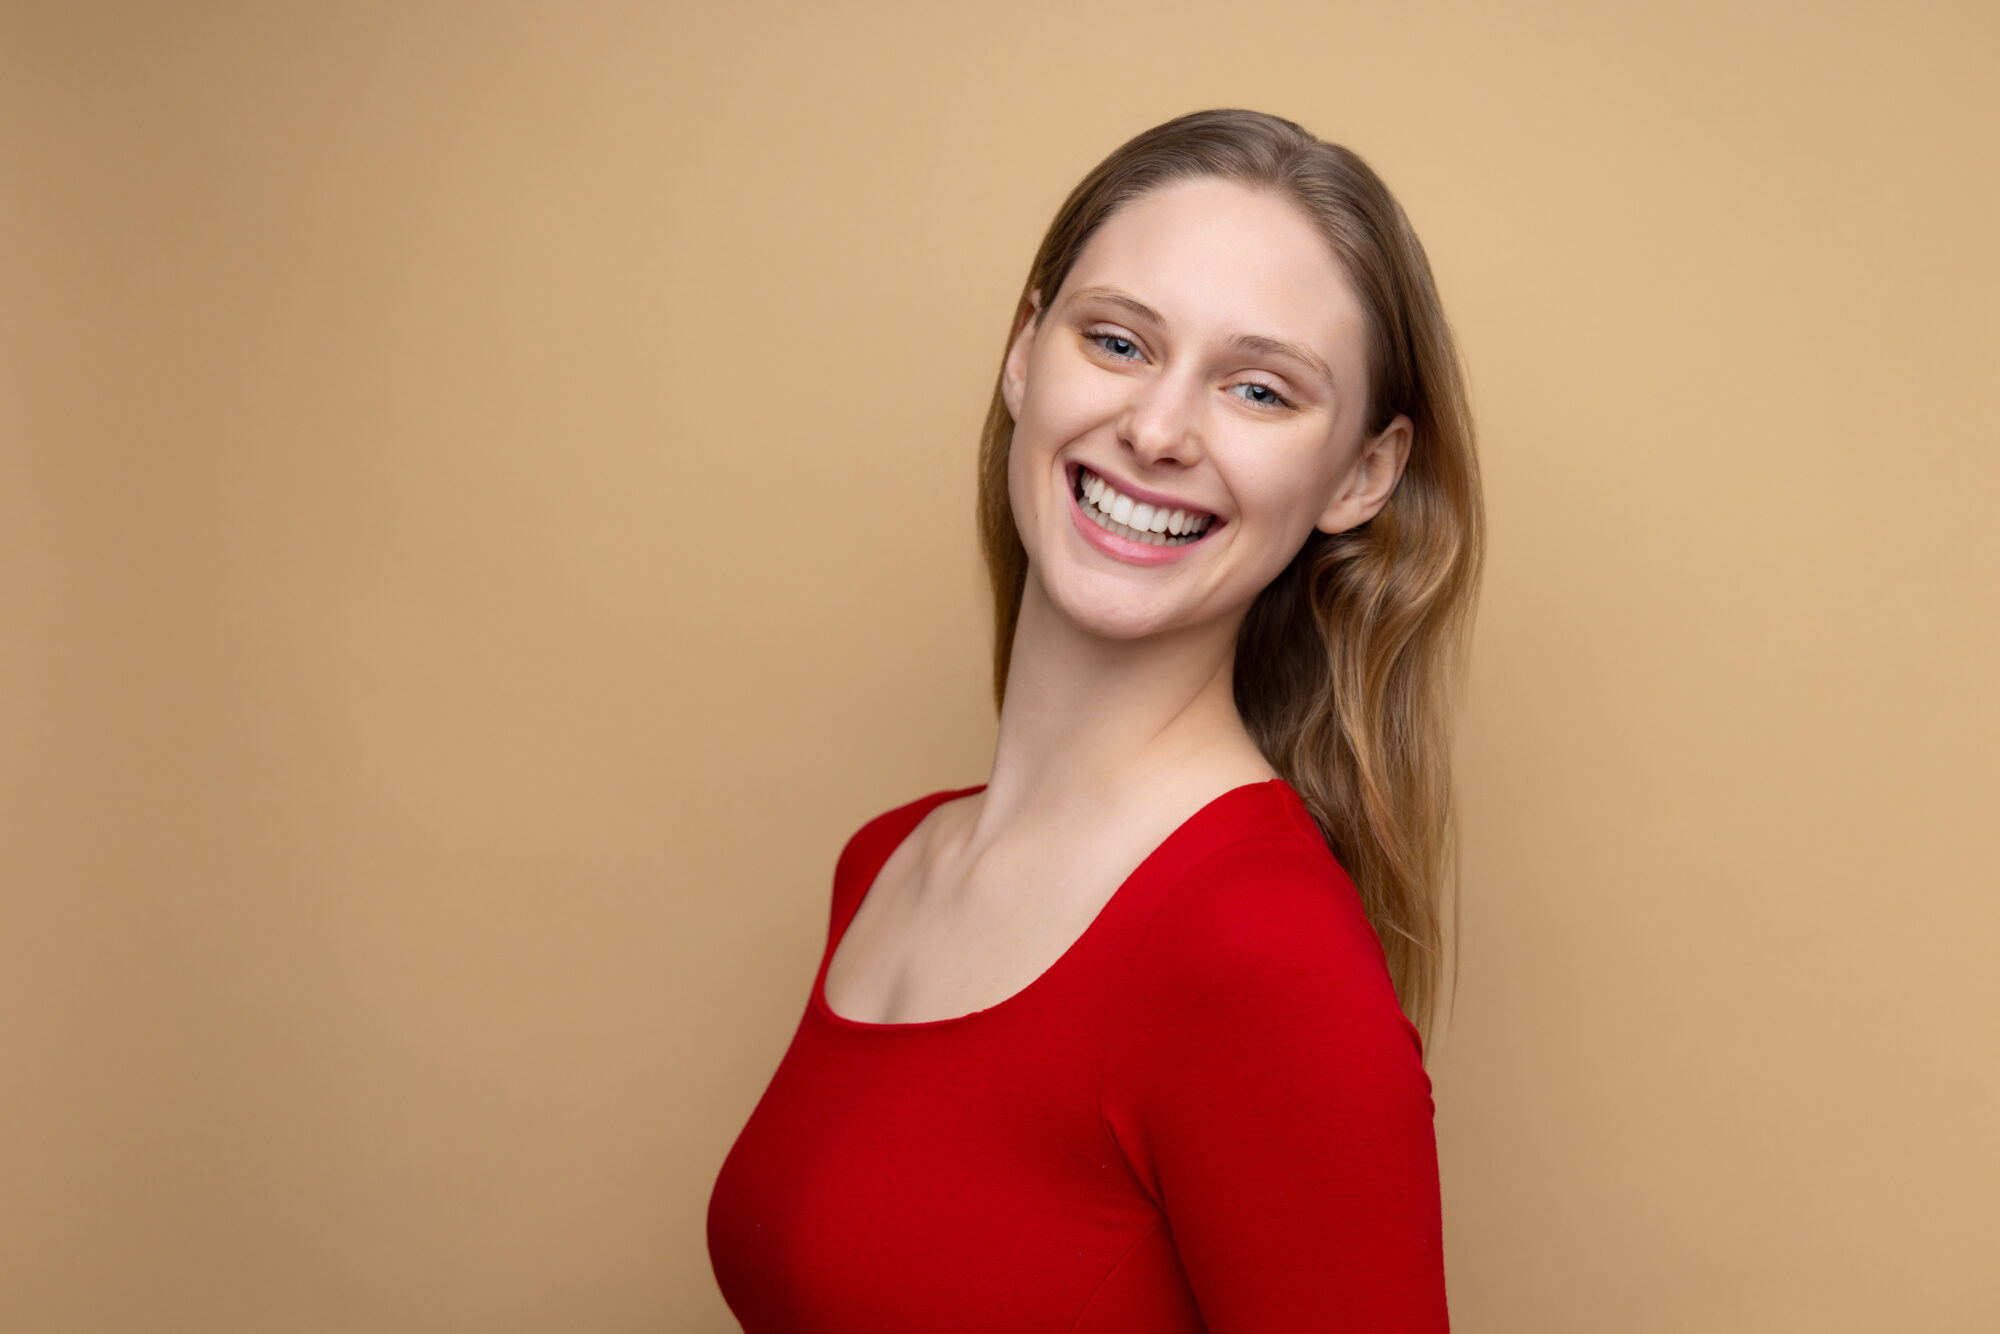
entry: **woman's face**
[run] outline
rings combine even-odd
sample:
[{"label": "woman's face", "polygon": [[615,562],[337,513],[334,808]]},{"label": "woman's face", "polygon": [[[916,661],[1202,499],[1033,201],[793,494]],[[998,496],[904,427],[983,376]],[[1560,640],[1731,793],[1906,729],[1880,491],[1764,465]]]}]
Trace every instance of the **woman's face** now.
[{"label": "woman's face", "polygon": [[1087,631],[1124,640],[1240,615],[1296,554],[1312,530],[1338,532],[1367,520],[1388,499],[1407,457],[1412,425],[1401,415],[1377,437],[1365,438],[1365,315],[1344,273],[1314,226],[1290,202],[1220,178],[1202,178],[1159,187],[1116,211],[1086,243],[1052,301],[1035,292],[1003,366],[1002,391],[1015,423],[1008,468],[1010,500],[1031,568],[1057,609]]}]

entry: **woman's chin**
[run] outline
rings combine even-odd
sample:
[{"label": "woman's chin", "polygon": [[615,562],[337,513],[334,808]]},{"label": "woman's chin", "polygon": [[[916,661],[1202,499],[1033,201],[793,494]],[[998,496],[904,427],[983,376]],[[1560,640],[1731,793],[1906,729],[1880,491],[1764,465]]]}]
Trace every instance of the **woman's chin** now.
[{"label": "woman's chin", "polygon": [[1085,580],[1048,589],[1050,605],[1060,617],[1081,632],[1104,639],[1136,640],[1187,628],[1203,618],[1177,600],[1133,594],[1131,590],[1118,588],[1115,581]]},{"label": "woman's chin", "polygon": [[1083,633],[1099,638],[1122,641],[1136,641],[1154,637],[1166,630],[1177,628],[1166,618],[1141,619],[1128,616],[1108,616],[1085,613],[1069,617],[1072,624]]}]

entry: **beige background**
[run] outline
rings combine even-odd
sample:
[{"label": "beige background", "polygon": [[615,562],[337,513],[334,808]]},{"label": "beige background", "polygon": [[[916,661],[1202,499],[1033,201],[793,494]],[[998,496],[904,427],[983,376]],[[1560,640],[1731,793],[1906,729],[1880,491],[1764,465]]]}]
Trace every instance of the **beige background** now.
[{"label": "beige background", "polygon": [[1456,1020],[1432,1050],[1454,1323],[1463,1331],[1989,1330],[2000,1327],[1996,846],[2000,415],[1995,396],[2000,14],[1991,4],[833,6],[61,4],[0,10],[0,1325],[11,1331],[719,1331],[733,1327],[710,1277],[702,1226],[712,1176],[789,1040],[822,946],[832,858],[858,823],[893,804],[986,775],[986,626],[971,523],[971,452],[1025,265],[1055,205],[1084,170],[1138,129],[1202,105],[1284,113],[1368,156],[1413,213],[1462,336],[1482,431],[1493,541],[1461,757],[1468,861]]}]

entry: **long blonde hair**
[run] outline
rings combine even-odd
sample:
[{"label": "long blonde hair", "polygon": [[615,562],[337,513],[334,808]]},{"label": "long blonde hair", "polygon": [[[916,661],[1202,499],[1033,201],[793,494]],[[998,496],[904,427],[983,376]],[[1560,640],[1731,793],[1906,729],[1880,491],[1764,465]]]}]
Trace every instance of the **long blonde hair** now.
[{"label": "long blonde hair", "polygon": [[[1402,412],[1415,430],[1406,467],[1389,499],[1370,520],[1337,535],[1314,531],[1288,566],[1253,602],[1239,634],[1233,681],[1236,707],[1267,760],[1300,794],[1337,859],[1353,880],[1383,948],[1400,1004],[1428,1045],[1444,974],[1447,902],[1455,934],[1460,874],[1449,748],[1484,556],[1483,500],[1462,369],[1424,251],[1395,197],[1359,156],[1277,116],[1241,109],[1211,109],[1183,115],[1139,134],[1111,153],[1068,196],[1039,246],[1009,329],[1009,343],[1038,289],[1051,305],[1086,240],[1119,208],[1169,181],[1216,176],[1282,195],[1318,226],[1367,311],[1370,414],[1363,435],[1377,435]],[[1028,564],[1008,500],[1007,466],[1014,425],[997,381],[980,439],[978,531],[995,602],[994,687],[996,706],[1002,701]]]}]

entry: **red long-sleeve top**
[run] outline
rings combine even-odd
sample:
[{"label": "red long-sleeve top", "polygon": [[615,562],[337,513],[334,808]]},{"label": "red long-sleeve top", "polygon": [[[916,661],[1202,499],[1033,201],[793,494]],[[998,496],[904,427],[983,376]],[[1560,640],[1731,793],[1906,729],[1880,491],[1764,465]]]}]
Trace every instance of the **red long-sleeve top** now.
[{"label": "red long-sleeve top", "polygon": [[748,1334],[1082,1334],[1339,1330],[1427,1334],[1448,1329],[1431,1093],[1417,1033],[1397,1005],[1382,949],[1355,891],[1291,786],[1276,779],[1231,789],[1189,818],[1134,870],[1075,944],[1023,991],[982,1011],[937,1021],[882,1025],[838,1017],[824,1001],[826,966],[879,868],[932,807],[981,788],[936,792],[874,818],[850,839],[836,865],[827,946],[791,1045],[723,1164],[708,1205],[708,1247],[722,1293]]}]

